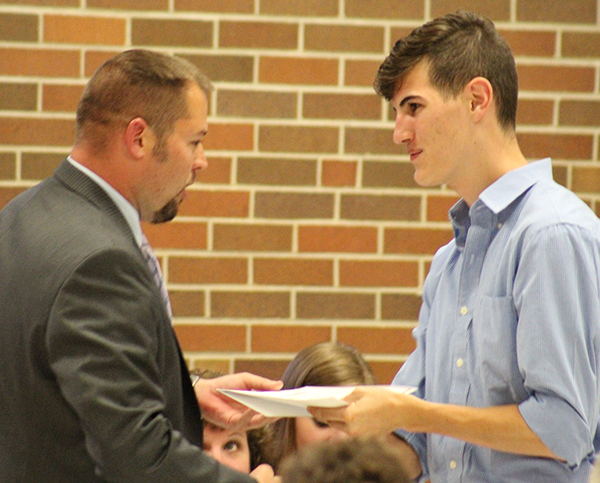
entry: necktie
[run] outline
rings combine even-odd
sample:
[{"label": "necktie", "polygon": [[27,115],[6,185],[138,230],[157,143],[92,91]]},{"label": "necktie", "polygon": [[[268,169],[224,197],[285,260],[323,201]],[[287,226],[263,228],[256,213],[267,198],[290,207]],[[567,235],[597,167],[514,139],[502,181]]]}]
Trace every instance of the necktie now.
[{"label": "necktie", "polygon": [[142,243],[140,248],[149,268],[160,291],[166,310],[170,317],[172,317],[172,311],[168,292],[164,283],[159,263],[145,235],[142,235]]}]

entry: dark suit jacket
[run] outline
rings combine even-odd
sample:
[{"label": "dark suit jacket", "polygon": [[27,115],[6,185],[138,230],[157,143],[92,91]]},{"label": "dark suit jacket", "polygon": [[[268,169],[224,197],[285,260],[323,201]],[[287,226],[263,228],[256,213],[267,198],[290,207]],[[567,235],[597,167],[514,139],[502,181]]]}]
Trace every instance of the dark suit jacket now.
[{"label": "dark suit jacket", "polygon": [[171,324],[156,285],[124,217],[106,193],[96,183],[65,160],[53,176],[14,199],[0,213],[0,405],[0,483],[181,482],[254,482],[252,478],[219,465],[202,452],[202,427],[197,403]]}]

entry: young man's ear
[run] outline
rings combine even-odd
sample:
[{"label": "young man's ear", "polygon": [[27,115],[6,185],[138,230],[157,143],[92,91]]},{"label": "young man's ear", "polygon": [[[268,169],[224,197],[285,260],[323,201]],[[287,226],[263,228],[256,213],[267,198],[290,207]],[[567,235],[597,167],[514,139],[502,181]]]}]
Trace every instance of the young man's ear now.
[{"label": "young man's ear", "polygon": [[143,117],[137,117],[132,119],[127,126],[125,134],[125,142],[128,150],[135,159],[140,159],[145,155],[152,151],[155,141],[155,134]]},{"label": "young man's ear", "polygon": [[493,89],[490,82],[483,77],[474,77],[467,85],[465,89],[469,100],[470,100],[470,109],[475,121],[478,122],[487,114],[493,110],[494,103],[493,102]]}]

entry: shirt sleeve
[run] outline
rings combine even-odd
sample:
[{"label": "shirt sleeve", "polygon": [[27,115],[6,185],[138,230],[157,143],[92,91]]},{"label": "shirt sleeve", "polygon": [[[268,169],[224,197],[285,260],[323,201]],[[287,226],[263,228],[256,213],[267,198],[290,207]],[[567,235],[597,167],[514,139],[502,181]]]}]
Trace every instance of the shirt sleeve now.
[{"label": "shirt sleeve", "polygon": [[[401,385],[415,387],[416,391],[412,394],[425,400],[426,368],[426,338],[430,309],[440,278],[440,273],[450,252],[449,245],[440,249],[434,259],[424,286],[418,326],[413,331],[413,337],[416,342],[416,347],[394,378],[391,385]],[[403,430],[397,430],[396,434],[410,444],[419,457],[423,472],[418,481],[428,481],[429,475],[427,453],[427,435],[423,433],[413,433]]]},{"label": "shirt sleeve", "polygon": [[575,225],[560,224],[544,228],[530,235],[523,246],[514,286],[514,299],[518,315],[517,340],[517,355],[520,369],[529,397],[519,405],[520,412],[529,426],[554,453],[566,460],[568,465],[575,466],[594,452],[593,443],[598,421],[600,334],[599,324],[600,318],[598,273],[600,262],[597,234]]},{"label": "shirt sleeve", "polygon": [[166,481],[220,483],[232,482],[255,483],[254,479],[218,464],[198,447],[190,443],[167,416],[167,398],[164,392],[164,378],[180,378],[179,371],[169,375],[161,374],[159,362],[162,353],[158,321],[165,316],[160,313],[162,300],[157,303],[151,280],[140,276],[141,262],[130,254],[115,250],[105,250],[88,258],[68,278],[59,291],[51,314],[46,337],[49,359],[62,393],[80,420],[87,449],[96,465],[96,472],[108,480],[117,482],[153,483]]}]

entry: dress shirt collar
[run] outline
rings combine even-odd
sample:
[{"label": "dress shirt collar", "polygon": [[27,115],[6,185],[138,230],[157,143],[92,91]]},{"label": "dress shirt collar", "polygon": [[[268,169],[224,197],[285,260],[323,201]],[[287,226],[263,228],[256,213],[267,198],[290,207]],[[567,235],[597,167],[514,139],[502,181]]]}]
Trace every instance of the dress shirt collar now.
[{"label": "dress shirt collar", "polygon": [[552,179],[551,158],[546,158],[539,161],[529,163],[522,167],[510,171],[504,175],[483,191],[471,208],[462,198],[450,209],[449,216],[453,226],[456,243],[460,250],[465,245],[466,237],[471,224],[471,216],[473,212],[481,209],[483,205],[497,216],[537,182],[543,179]]},{"label": "dress shirt collar", "polygon": [[124,217],[131,229],[138,246],[141,246],[143,236],[138,212],[118,191],[102,178],[88,168],[79,163],[70,156],[67,157],[68,161],[76,168],[85,174],[100,186],[114,202]]}]

